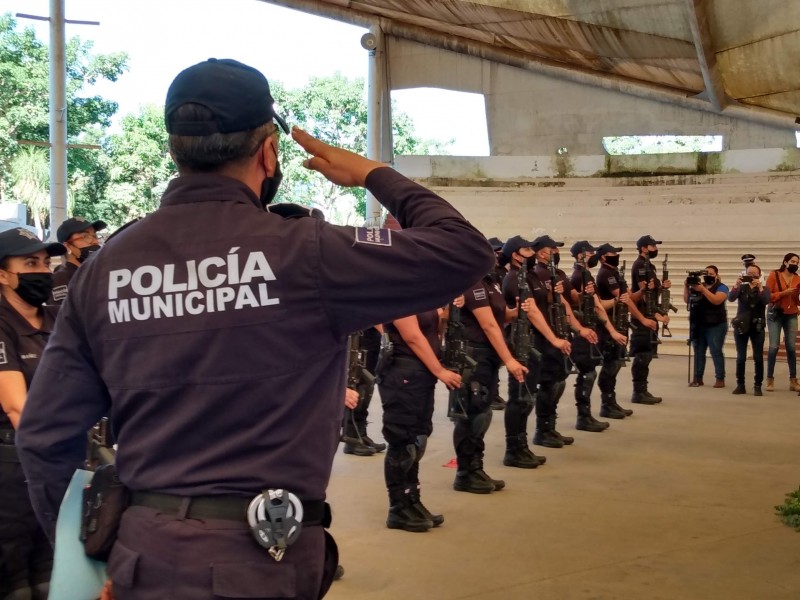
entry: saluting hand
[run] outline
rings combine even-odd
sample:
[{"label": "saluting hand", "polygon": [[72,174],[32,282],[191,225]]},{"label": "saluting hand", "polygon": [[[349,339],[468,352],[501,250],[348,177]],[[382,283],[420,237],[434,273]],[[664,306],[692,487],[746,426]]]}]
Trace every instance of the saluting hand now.
[{"label": "saluting hand", "polygon": [[378,168],[388,166],[382,163],[368,159],[352,152],[332,146],[315,138],[295,125],[291,133],[293,139],[307,152],[313,156],[309,159],[305,160],[303,164],[306,168],[320,172],[324,176],[330,181],[338,185],[350,187],[356,186],[364,187],[367,175],[372,171]]}]

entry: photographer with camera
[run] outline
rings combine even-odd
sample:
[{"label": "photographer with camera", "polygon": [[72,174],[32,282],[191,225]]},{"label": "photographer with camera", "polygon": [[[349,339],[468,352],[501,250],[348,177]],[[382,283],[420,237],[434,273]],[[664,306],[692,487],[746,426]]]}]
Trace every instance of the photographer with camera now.
[{"label": "photographer with camera", "polygon": [[770,291],[761,284],[761,268],[751,262],[739,277],[728,295],[729,302],[738,301],[738,308],[736,316],[731,322],[737,351],[736,366],[736,376],[737,384],[732,393],[737,395],[746,394],[745,381],[744,377],[748,343],[751,344],[755,369],[753,396],[762,396],[762,386],[764,371],[763,349],[765,336],[765,310],[770,300]]},{"label": "photographer with camera", "polygon": [[796,373],[796,346],[798,303],[798,296],[800,292],[800,278],[797,274],[798,266],[800,259],[797,254],[789,252],[784,256],[781,267],[777,270],[770,273],[765,284],[771,294],[767,322],[769,337],[769,342],[766,391],[774,391],[774,370],[780,343],[780,335],[783,330],[790,381],[790,391],[800,391]]},{"label": "photographer with camera", "polygon": [[729,288],[720,281],[717,267],[709,264],[703,272],[689,272],[684,287],[684,300],[690,308],[689,315],[691,330],[691,342],[695,352],[694,365],[694,376],[688,387],[702,387],[706,358],[706,351],[709,350],[714,364],[715,374],[715,388],[724,388],[725,370],[723,346],[728,326],[726,304]]}]

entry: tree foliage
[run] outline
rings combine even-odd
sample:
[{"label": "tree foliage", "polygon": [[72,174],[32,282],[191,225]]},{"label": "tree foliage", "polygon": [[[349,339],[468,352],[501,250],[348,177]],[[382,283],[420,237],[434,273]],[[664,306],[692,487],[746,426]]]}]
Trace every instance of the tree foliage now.
[{"label": "tree foliage", "polygon": [[[93,54],[92,43],[71,37],[66,48],[67,72],[68,142],[98,145],[102,150],[72,148],[68,152],[69,193],[74,213],[90,219],[102,219],[114,228],[154,210],[165,187],[176,171],[168,152],[167,136],[163,122],[163,106],[147,105],[119,120],[117,133],[107,133],[118,106],[112,101],[85,93],[87,87],[101,80],[115,81],[128,68],[127,54]],[[48,48],[34,36],[33,28],[18,29],[16,21],[8,13],[0,17],[0,200],[26,202],[37,225],[45,226],[49,205],[49,170],[47,149],[20,146],[16,140],[47,141],[49,124],[48,99]],[[288,120],[326,142],[362,154],[366,153],[367,115],[364,79],[351,80],[339,74],[312,79],[302,88],[287,90],[278,82],[270,82],[281,111]],[[278,199],[321,207],[332,221],[354,223],[365,215],[365,190],[345,189],[332,185],[320,175],[304,168],[305,152],[286,135],[280,141],[284,182]],[[415,135],[411,117],[394,110],[393,127],[395,153],[420,154],[442,151],[448,144],[422,140]]]}]

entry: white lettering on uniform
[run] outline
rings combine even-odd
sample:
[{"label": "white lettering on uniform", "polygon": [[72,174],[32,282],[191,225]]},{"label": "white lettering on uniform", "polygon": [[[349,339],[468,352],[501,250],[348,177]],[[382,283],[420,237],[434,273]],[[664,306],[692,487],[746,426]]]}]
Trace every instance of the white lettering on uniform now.
[{"label": "white lettering on uniform", "polygon": [[263,251],[254,251],[241,258],[238,253],[241,247],[232,247],[226,256],[213,256],[185,261],[185,270],[179,265],[172,263],[161,266],[143,265],[134,269],[119,269],[109,272],[108,295],[108,312],[110,323],[118,323],[177,317],[250,308],[259,308],[281,304],[279,298],[270,296],[267,282],[277,279]]}]

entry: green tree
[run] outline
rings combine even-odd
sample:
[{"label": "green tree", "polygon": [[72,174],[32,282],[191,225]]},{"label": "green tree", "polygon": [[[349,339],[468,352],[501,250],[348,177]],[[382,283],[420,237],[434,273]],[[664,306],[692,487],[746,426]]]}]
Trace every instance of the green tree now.
[{"label": "green tree", "polygon": [[[365,81],[361,78],[350,80],[338,72],[332,76],[313,78],[303,87],[287,91],[279,84],[273,84],[273,93],[281,110],[291,123],[299,126],[314,136],[328,143],[361,154],[366,154],[367,108],[365,97]],[[295,202],[322,208],[334,222],[352,222],[365,216],[365,191],[361,189],[346,189],[330,184],[322,176],[303,167],[302,163],[307,157],[301,148],[290,139],[281,139],[281,162],[285,182],[278,200]],[[394,148],[395,154],[425,154],[443,151],[450,142],[445,143],[422,140],[415,136],[412,118],[398,110],[392,110]]]},{"label": "green tree", "polygon": [[[22,151],[16,140],[49,141],[49,98],[48,94],[49,48],[36,38],[33,28],[18,29],[17,22],[8,14],[0,15],[0,200],[15,201],[11,162]],[[68,142],[82,142],[88,136],[98,137],[98,132],[110,125],[111,117],[117,112],[117,104],[96,95],[84,95],[84,88],[102,79],[114,81],[127,69],[128,58],[126,53],[96,54],[92,52],[93,43],[74,37],[68,40],[65,53],[66,61],[67,128]],[[98,157],[90,151],[70,150],[68,164],[71,190],[78,195],[82,190],[74,188],[76,183],[85,182],[97,165]]]},{"label": "green tree", "polygon": [[12,158],[10,172],[11,177],[14,182],[13,191],[15,197],[27,206],[33,218],[35,226],[40,237],[44,237],[44,226],[49,212],[50,198],[50,180],[49,163],[47,151],[42,148],[29,146],[22,149]]}]

